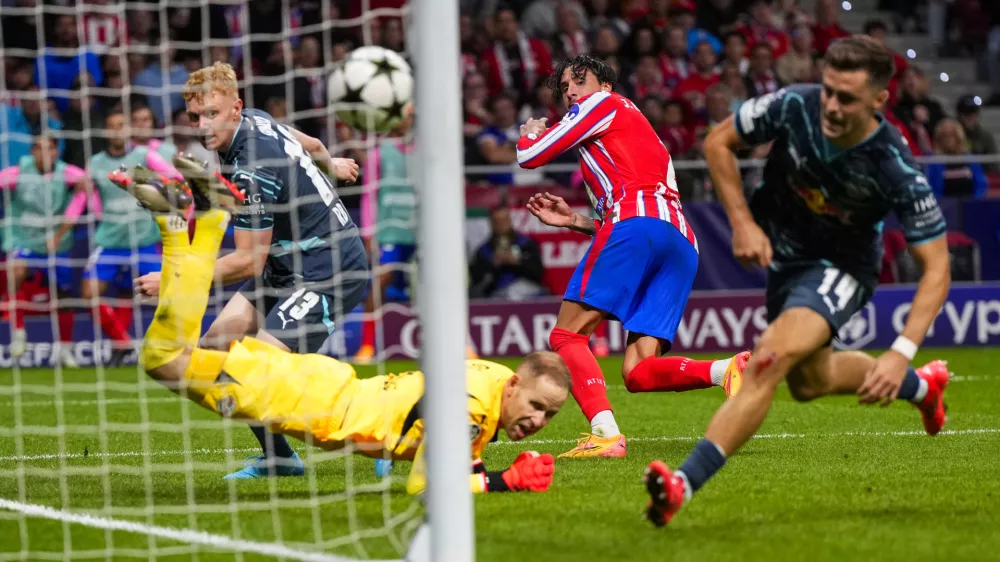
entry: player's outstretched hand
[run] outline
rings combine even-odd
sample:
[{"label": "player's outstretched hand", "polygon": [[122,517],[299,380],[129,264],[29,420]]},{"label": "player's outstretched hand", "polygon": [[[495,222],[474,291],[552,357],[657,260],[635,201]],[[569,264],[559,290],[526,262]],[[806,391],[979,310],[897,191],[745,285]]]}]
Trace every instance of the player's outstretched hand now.
[{"label": "player's outstretched hand", "polygon": [[565,201],[563,198],[547,193],[537,193],[530,198],[527,204],[527,207],[531,213],[546,225],[558,227],[569,227],[573,225],[574,212]]},{"label": "player's outstretched hand", "polygon": [[773,253],[770,241],[762,229],[755,223],[749,223],[733,230],[733,253],[735,258],[748,268],[756,265],[766,268],[771,264]]},{"label": "player's outstretched hand", "polygon": [[355,160],[348,158],[332,158],[333,170],[336,178],[349,184],[353,183],[357,180],[359,173],[359,167]]},{"label": "player's outstretched hand", "polygon": [[871,371],[867,373],[865,380],[857,392],[860,403],[865,404],[881,403],[882,406],[886,406],[896,399],[902,382],[905,376],[909,360],[901,354],[890,350],[879,357]]},{"label": "player's outstretched hand", "polygon": [[542,492],[547,490],[552,482],[554,471],[554,457],[550,454],[541,455],[534,451],[527,451],[520,454],[508,469],[502,473],[503,480],[512,491],[521,491]]},{"label": "player's outstretched hand", "polygon": [[134,282],[134,290],[138,295],[147,297],[156,296],[159,294],[160,282],[160,272],[152,272],[135,279]]},{"label": "player's outstretched hand", "polygon": [[530,119],[524,124],[520,126],[520,136],[524,136],[533,134],[537,136],[543,134],[547,128],[547,118],[542,118],[540,119]]}]

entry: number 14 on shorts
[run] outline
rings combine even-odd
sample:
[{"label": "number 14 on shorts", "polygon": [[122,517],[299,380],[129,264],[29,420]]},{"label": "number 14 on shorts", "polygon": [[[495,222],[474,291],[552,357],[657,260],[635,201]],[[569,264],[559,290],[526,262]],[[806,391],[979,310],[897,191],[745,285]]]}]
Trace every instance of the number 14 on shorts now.
[{"label": "number 14 on shorts", "polygon": [[829,267],[824,270],[824,277],[820,285],[817,289],[817,293],[822,297],[825,304],[829,307],[831,314],[835,314],[843,310],[851,301],[859,287],[859,283],[853,276],[834,267]]}]

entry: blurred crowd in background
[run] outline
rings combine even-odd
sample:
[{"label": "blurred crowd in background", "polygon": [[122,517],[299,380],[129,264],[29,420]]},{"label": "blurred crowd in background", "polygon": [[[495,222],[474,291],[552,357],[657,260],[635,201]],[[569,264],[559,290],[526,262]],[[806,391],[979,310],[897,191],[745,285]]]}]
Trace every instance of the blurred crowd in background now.
[{"label": "blurred crowd in background", "polygon": [[[406,25],[399,13],[403,0],[258,0],[241,5],[206,4],[203,9],[171,8],[169,3],[84,0],[80,3],[5,0],[2,5],[23,11],[2,17],[4,50],[0,132],[38,133],[43,127],[67,132],[61,144],[65,161],[82,166],[87,156],[101,150],[103,113],[122,102],[126,90],[135,137],[157,137],[181,147],[197,146],[179,91],[189,71],[218,60],[232,63],[246,84],[243,94],[248,106],[261,108],[363,162],[361,134],[328,119],[325,88],[329,68],[357,46],[374,43],[406,54]],[[797,0],[509,0],[461,0],[462,86],[466,164],[478,172],[466,174],[470,183],[491,185],[557,183],[572,185],[580,178],[571,172],[515,170],[518,125],[531,116],[557,121],[566,108],[542,83],[558,59],[587,52],[602,57],[619,72],[617,90],[637,103],[676,160],[700,160],[704,135],[748,98],[775,91],[787,84],[819,80],[823,54],[831,42],[850,33],[840,21],[850,2],[814,0],[806,10]],[[885,116],[904,135],[916,155],[996,154],[994,135],[979,124],[982,107],[1000,103],[1000,86],[989,96],[966,95],[946,106],[934,96],[935,77],[929,76],[903,53],[895,53],[897,67]],[[986,76],[1000,81],[1000,3],[975,0],[880,0],[878,7],[887,18],[868,20],[861,31],[881,41],[896,33],[928,33],[940,55],[976,58],[985,61]],[[940,194],[983,196],[993,167],[969,164],[954,182],[952,170],[928,171]],[[713,198],[706,171],[680,167],[679,181],[685,201]],[[14,140],[3,146],[0,165],[8,165],[27,152],[31,142]],[[484,165],[508,166],[502,171],[479,173]],[[764,156],[766,147],[745,156]]]}]

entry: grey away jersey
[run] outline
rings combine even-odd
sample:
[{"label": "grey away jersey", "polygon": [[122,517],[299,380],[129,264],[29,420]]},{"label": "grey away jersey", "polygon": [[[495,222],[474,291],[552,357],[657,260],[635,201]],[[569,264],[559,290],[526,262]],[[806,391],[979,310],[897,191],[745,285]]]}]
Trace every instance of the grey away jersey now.
[{"label": "grey away jersey", "polygon": [[942,236],[946,230],[945,221],[924,175],[919,171],[910,151],[895,128],[880,116],[880,127],[863,142],[846,150],[838,149],[828,142],[821,129],[820,85],[797,85],[745,102],[734,117],[737,132],[747,145],[757,145],[774,141],[764,171],[763,182],[752,191],[751,208],[755,219],[770,236],[777,264],[807,261],[827,261],[856,276],[869,279],[878,274],[881,265],[883,220],[890,210],[897,215],[908,244],[916,245]]},{"label": "grey away jersey", "polygon": [[286,286],[296,278],[313,282],[331,280],[337,272],[367,272],[367,256],[357,228],[338,196],[331,182],[318,168],[289,129],[278,123],[266,112],[245,108],[240,126],[228,150],[220,153],[223,175],[246,193],[246,205],[234,219],[234,228],[245,230],[272,230],[272,246],[265,266],[264,281],[269,286]]}]

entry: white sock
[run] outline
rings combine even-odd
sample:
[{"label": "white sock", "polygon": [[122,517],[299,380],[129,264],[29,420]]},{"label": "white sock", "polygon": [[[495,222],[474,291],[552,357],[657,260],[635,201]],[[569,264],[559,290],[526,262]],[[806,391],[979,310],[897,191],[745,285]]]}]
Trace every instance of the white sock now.
[{"label": "white sock", "polygon": [[692,489],[688,479],[685,473],[679,470],[674,472],[674,475],[681,479],[683,483],[684,487],[683,499],[683,503],[687,503],[693,495]]},{"label": "white sock", "polygon": [[620,432],[613,414],[612,410],[605,410],[598,413],[591,419],[592,433],[601,437],[612,437],[620,435]]},{"label": "white sock", "polygon": [[926,397],[928,390],[928,384],[926,380],[920,377],[918,389],[914,397],[910,401],[915,404],[919,404],[923,402]]},{"label": "white sock", "polygon": [[721,386],[724,380],[725,374],[732,360],[731,358],[729,359],[717,360],[713,362],[710,368],[711,381],[714,386]]}]

